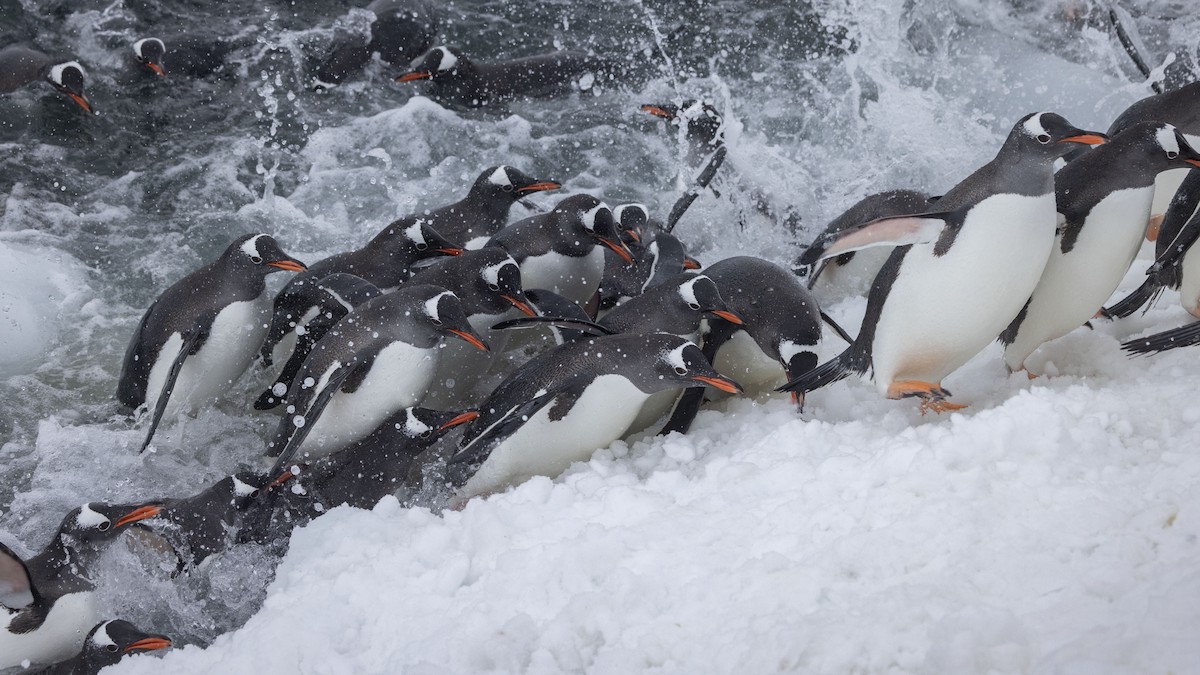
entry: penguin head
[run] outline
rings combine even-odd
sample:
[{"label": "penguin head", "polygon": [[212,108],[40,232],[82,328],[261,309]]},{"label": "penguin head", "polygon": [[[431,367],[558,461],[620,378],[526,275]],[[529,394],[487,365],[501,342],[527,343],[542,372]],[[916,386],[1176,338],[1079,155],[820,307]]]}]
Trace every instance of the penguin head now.
[{"label": "penguin head", "polygon": [[76,544],[96,545],[112,540],[130,526],[159,515],[163,510],[162,504],[155,502],[137,505],[125,504],[111,504],[100,502],[91,502],[74,509],[66,515],[60,525],[58,534],[63,543]]},{"label": "penguin head", "polygon": [[460,246],[449,241],[422,219],[405,226],[402,220],[397,226],[387,229],[389,247],[398,248],[402,254],[414,260],[418,260],[440,256],[458,256],[464,251]]},{"label": "penguin head", "polygon": [[226,251],[224,257],[235,270],[257,273],[264,276],[281,270],[293,272],[301,272],[307,269],[306,265],[283,252],[273,237],[265,234],[252,234],[242,236],[233,242]]},{"label": "penguin head", "polygon": [[562,185],[555,181],[535,179],[510,166],[501,165],[488,168],[481,173],[473,185],[470,192],[473,197],[487,201],[494,201],[506,204],[510,204],[533,193],[560,189]]},{"label": "penguin head", "polygon": [[[658,335],[649,336],[650,347],[657,346],[653,368],[648,372],[639,371],[635,376],[634,383],[644,391],[651,392],[683,387],[710,386],[729,393],[742,393],[742,387],[731,379],[717,373],[698,347],[689,341],[673,336]],[[671,340],[660,340],[668,336]],[[666,344],[655,345],[655,341]]]},{"label": "penguin head", "polygon": [[436,81],[444,77],[456,75],[462,70],[470,67],[470,62],[459,49],[443,46],[439,46],[431,49],[423,56],[417,66],[411,71],[396,77],[396,82],[408,82],[426,79]]},{"label": "penguin head", "polygon": [[705,275],[688,272],[679,275],[674,281],[679,298],[693,311],[702,313],[708,317],[723,320],[738,325],[744,324],[743,320],[735,311],[731,309],[721,295],[715,282]]},{"label": "penguin head", "polygon": [[613,216],[622,240],[626,244],[642,242],[645,238],[645,231],[649,221],[649,214],[646,206],[639,203],[630,203],[617,206],[613,211]]},{"label": "penguin head", "polygon": [[486,263],[480,270],[475,281],[475,289],[479,297],[483,298],[489,309],[494,309],[497,313],[514,308],[529,316],[536,316],[523,290],[520,269],[515,260],[502,249],[498,247],[487,247],[478,253],[488,252],[488,256],[482,261]]},{"label": "penguin head", "polygon": [[145,633],[125,620],[112,620],[97,624],[86,637],[81,654],[82,660],[91,668],[86,672],[97,672],[102,668],[115,664],[126,655],[164,649],[172,646],[172,641],[167,636]]},{"label": "penguin head", "polygon": [[68,61],[51,66],[47,73],[47,81],[59,91],[88,113],[94,114],[94,109],[84,93],[85,83],[85,71],[79,63],[74,61]]},{"label": "penguin head", "polygon": [[455,427],[471,421],[479,417],[479,412],[475,410],[457,411],[443,411],[420,407],[410,407],[402,410],[389,420],[393,430],[406,438],[410,447],[424,448],[430,446]]},{"label": "penguin head", "polygon": [[166,50],[165,45],[160,39],[153,37],[148,37],[136,41],[132,47],[135,59],[146,71],[160,78],[166,76],[162,63]]},{"label": "penguin head", "polygon": [[1104,133],[1082,130],[1074,126],[1061,116],[1051,112],[1041,112],[1028,115],[1020,120],[1010,134],[1007,145],[1011,143],[1023,150],[1034,152],[1041,156],[1052,160],[1064,156],[1080,144],[1087,145],[1098,145],[1107,142],[1108,138]]},{"label": "penguin head", "polygon": [[621,240],[612,212],[606,204],[590,195],[583,194],[569,197],[559,202],[553,212],[560,222],[573,229],[577,227],[582,230],[582,234],[611,249],[627,264],[633,263],[633,258],[628,248]]},{"label": "penguin head", "polygon": [[444,335],[456,337],[484,352],[491,351],[485,340],[472,327],[457,295],[446,289],[434,286],[427,286],[423,289],[427,298],[421,305],[421,315],[435,331]]},{"label": "penguin head", "polygon": [[673,124],[686,127],[688,141],[700,145],[716,145],[724,141],[723,116],[710,102],[688,99],[679,104],[666,103],[641,105],[641,110],[650,114],[664,119]]},{"label": "penguin head", "polygon": [[[1147,130],[1153,132],[1154,143],[1157,147],[1156,155],[1165,160],[1168,164],[1167,168],[1189,168],[1200,167],[1200,154],[1190,144],[1185,137],[1177,128],[1170,124],[1160,123],[1147,123],[1152,128]],[[1129,130],[1136,129],[1141,124],[1132,126]]]}]

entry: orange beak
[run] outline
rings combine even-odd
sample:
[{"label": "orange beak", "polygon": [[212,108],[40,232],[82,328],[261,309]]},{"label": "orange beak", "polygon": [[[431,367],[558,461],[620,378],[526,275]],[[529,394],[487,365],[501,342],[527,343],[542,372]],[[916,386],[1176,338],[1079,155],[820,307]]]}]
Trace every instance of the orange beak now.
[{"label": "orange beak", "polygon": [[446,329],[451,333],[457,336],[470,344],[480,350],[486,352],[490,351],[489,347],[478,337],[467,332],[454,329]]},{"label": "orange beak", "polygon": [[135,642],[129,645],[124,649],[124,653],[130,653],[136,651],[150,651],[164,649],[172,646],[172,642],[168,639],[161,637],[149,637]]},{"label": "orange beak", "polygon": [[267,486],[266,490],[271,490],[284,484],[296,476],[290,471],[285,471],[278,476]]},{"label": "orange beak", "polygon": [[675,116],[667,111],[657,106],[649,104],[641,105],[641,110],[655,116],[669,120],[674,118]]},{"label": "orange beak", "polygon": [[606,238],[600,238],[599,241],[612,250],[628,264],[632,264],[633,260],[632,256],[627,247],[622,243],[619,244]]},{"label": "orange beak", "polygon": [[740,316],[731,311],[723,310],[709,310],[712,314],[724,320],[737,325],[741,325],[744,323]]},{"label": "orange beak", "polygon": [[627,230],[627,234],[632,238],[634,242],[640,243],[642,239],[641,235],[639,233],[636,228]]},{"label": "orange beak", "polygon": [[518,194],[523,194],[535,192],[560,189],[562,187],[559,183],[551,181],[545,181],[525,186],[516,190]]},{"label": "orange beak", "polygon": [[301,272],[307,269],[305,265],[297,261],[291,260],[281,260],[277,261],[272,261],[266,264],[286,271],[297,272]]},{"label": "orange beak", "polygon": [[428,72],[413,71],[396,77],[395,80],[398,82],[408,82],[431,78],[432,74]]},{"label": "orange beak", "polygon": [[163,507],[159,505],[146,505],[138,508],[126,514],[120,518],[114,523],[114,527],[119,527],[137,522],[157,516],[163,511]]},{"label": "orange beak", "polygon": [[165,77],[165,72],[163,68],[158,64],[152,63],[145,63],[146,67],[153,71],[158,77]]},{"label": "orange beak", "polygon": [[93,114],[94,111],[89,101],[84,96],[72,93],[67,93],[67,96],[89,114]]},{"label": "orange beak", "polygon": [[438,430],[443,431],[474,420],[479,417],[480,413],[478,411],[470,410],[471,411],[466,411],[458,415],[441,425]]},{"label": "orange beak", "polygon": [[512,304],[517,309],[526,315],[532,317],[537,316],[537,314],[526,304],[510,296],[502,295],[501,297]]},{"label": "orange beak", "polygon": [[1108,138],[1102,134],[1090,133],[1086,133],[1064,138],[1058,142],[1071,142],[1089,145],[1099,145],[1107,142]]},{"label": "orange beak", "polygon": [[700,269],[701,265],[699,261],[693,258],[685,256],[683,264],[683,268],[686,270],[693,270]]},{"label": "orange beak", "polygon": [[1199,167],[1200,167],[1200,160],[1195,160],[1189,159],[1184,161],[1194,166]]},{"label": "orange beak", "polygon": [[445,247],[435,249],[435,251],[447,255],[453,256],[457,256],[463,253],[463,249],[459,248]]},{"label": "orange beak", "polygon": [[718,389],[725,392],[733,394],[739,394],[743,392],[743,388],[739,384],[732,380],[723,377],[713,378],[702,376],[697,376],[692,378],[693,380]]}]

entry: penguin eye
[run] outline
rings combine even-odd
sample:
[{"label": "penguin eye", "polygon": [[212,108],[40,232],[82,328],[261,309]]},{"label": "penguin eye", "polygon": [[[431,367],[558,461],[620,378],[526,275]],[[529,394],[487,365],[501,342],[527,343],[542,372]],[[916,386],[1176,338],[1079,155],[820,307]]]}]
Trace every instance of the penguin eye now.
[{"label": "penguin eye", "polygon": [[428,246],[428,244],[424,242],[417,242],[416,245],[416,249],[419,251],[423,251],[427,250]]},{"label": "penguin eye", "polygon": [[1051,141],[1051,137],[1047,134],[1040,134],[1036,137],[1040,144],[1047,144]]},{"label": "penguin eye", "polygon": [[116,644],[105,645],[105,650],[111,653],[117,652],[119,648]]},{"label": "penguin eye", "polygon": [[687,368],[680,366],[675,366],[674,370],[676,374],[681,376],[687,374]]},{"label": "penguin eye", "polygon": [[514,186],[510,184],[503,185],[501,189],[505,192],[511,192],[514,190]]},{"label": "penguin eye", "polygon": [[436,326],[440,326],[444,323],[438,318],[431,318],[432,324]]},{"label": "penguin eye", "polygon": [[700,305],[696,303],[688,303],[689,308],[693,310],[700,310]]},{"label": "penguin eye", "polygon": [[500,288],[497,284],[493,283],[489,283],[488,288],[493,291],[497,292],[501,289]]},{"label": "penguin eye", "polygon": [[432,434],[432,429],[426,429],[426,430],[420,433],[420,437],[423,438],[429,438]]},{"label": "penguin eye", "polygon": [[1172,160],[1176,159],[1179,155],[1179,153],[1174,151],[1168,151],[1167,154],[1167,158]]},{"label": "penguin eye", "polygon": [[106,521],[102,522],[96,526],[99,531],[104,532],[109,530],[111,526],[110,521]]},{"label": "penguin eye", "polygon": [[257,265],[262,264],[264,259],[259,256],[255,255],[256,256],[250,256],[250,258],[251,262]]}]

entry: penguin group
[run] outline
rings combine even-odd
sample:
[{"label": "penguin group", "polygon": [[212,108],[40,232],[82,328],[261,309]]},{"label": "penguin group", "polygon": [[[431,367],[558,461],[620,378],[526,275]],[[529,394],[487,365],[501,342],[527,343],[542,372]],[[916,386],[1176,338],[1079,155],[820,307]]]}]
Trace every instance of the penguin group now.
[{"label": "penguin group", "polygon": [[[389,494],[415,498],[431,487],[438,508],[459,508],[538,476],[554,477],[616,441],[644,434],[687,433],[701,410],[729,396],[782,397],[801,414],[808,394],[854,374],[868,379],[888,399],[916,398],[923,413],[961,410],[942,381],[997,340],[1008,370],[1028,372],[1027,359],[1042,345],[1098,319],[1129,316],[1168,288],[1179,289],[1185,310],[1200,319],[1200,207],[1200,82],[1137,102],[1105,132],[1083,130],[1055,112],[1035,112],[1016,120],[992,159],[940,195],[894,187],[852,205],[809,244],[792,269],[749,255],[702,263],[675,227],[726,159],[723,115],[711,102],[691,99],[645,104],[640,110],[677,126],[696,177],[661,220],[640,202],[610,205],[594,194],[555,195],[567,181],[503,164],[482,166],[471,185],[447,186],[442,207],[400,215],[357,248],[306,262],[289,254],[286,233],[251,232],[225,242],[220,255],[163,289],[132,331],[114,388],[119,406],[134,419],[129,453],[168,453],[204,443],[201,438],[162,443],[159,429],[216,403],[238,405],[234,383],[251,377],[258,395],[251,406],[275,430],[245,457],[248,468],[181,497],[151,496],[132,504],[87,503],[69,513],[42,551],[24,559],[0,541],[0,670],[30,661],[54,672],[91,673],[129,654],[165,649],[172,641],[105,614],[97,604],[94,563],[114,541],[137,538],[181,575],[231,547],[251,543],[285,547],[292,530],[342,504],[368,509]],[[592,90],[638,76],[628,62],[573,49],[491,63],[437,41],[440,10],[428,3],[377,0],[365,8],[374,19],[365,32],[339,37],[314,70],[314,88],[327,90],[350,80],[376,56],[398,70],[394,80],[454,106],[471,107]],[[0,50],[0,94],[44,82],[91,114],[80,63],[19,44]],[[128,46],[131,63],[145,77],[205,76],[219,68],[227,47],[195,37],[146,37]],[[866,315],[853,336],[835,323],[817,302],[837,294],[866,294]],[[1146,238],[1157,240],[1157,258],[1136,293],[1104,310]],[[1127,351],[1146,354],[1200,342],[1200,323],[1127,342]],[[548,201],[543,211],[513,219],[512,208],[532,196]],[[819,364],[819,348],[828,339],[848,345],[837,357]],[[277,292],[271,282],[279,271],[290,275]]]}]

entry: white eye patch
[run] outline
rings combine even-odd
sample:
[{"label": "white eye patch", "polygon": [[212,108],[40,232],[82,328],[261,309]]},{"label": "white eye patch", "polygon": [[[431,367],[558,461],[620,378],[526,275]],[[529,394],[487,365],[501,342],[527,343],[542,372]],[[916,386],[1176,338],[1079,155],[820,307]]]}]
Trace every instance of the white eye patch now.
[{"label": "white eye patch", "polygon": [[1023,125],[1024,130],[1032,137],[1036,138],[1043,135],[1048,135],[1041,121],[1041,118],[1044,113],[1037,113],[1029,118]]},{"label": "white eye patch", "polygon": [[426,301],[424,309],[426,314],[431,317],[434,321],[441,321],[438,306],[442,297],[447,296],[458,298],[453,292],[447,290],[438,294]]},{"label": "white eye patch", "polygon": [[434,48],[441,53],[441,59],[439,63],[438,70],[440,72],[452,70],[457,65],[458,59],[450,50],[444,47]]},{"label": "white eye patch", "polygon": [[512,183],[507,172],[507,167],[503,166],[499,166],[489,177],[488,182],[494,185],[502,187],[511,187]]},{"label": "white eye patch", "polygon": [[1165,152],[1178,154],[1180,150],[1175,127],[1168,124],[1163,126],[1156,132],[1156,140]]},{"label": "white eye patch", "polygon": [[408,436],[415,437],[431,430],[429,426],[420,421],[415,415],[412,407],[406,409],[406,414],[405,431]]},{"label": "white eye patch", "polygon": [[259,234],[245,241],[240,248],[248,257],[255,258],[262,258],[257,245],[258,240],[267,235]]},{"label": "white eye patch", "polygon": [[56,84],[61,86],[63,84],[62,79],[64,71],[68,68],[73,67],[79,70],[82,75],[86,78],[86,72],[78,62],[70,61],[53,66],[50,70],[50,79]]}]

